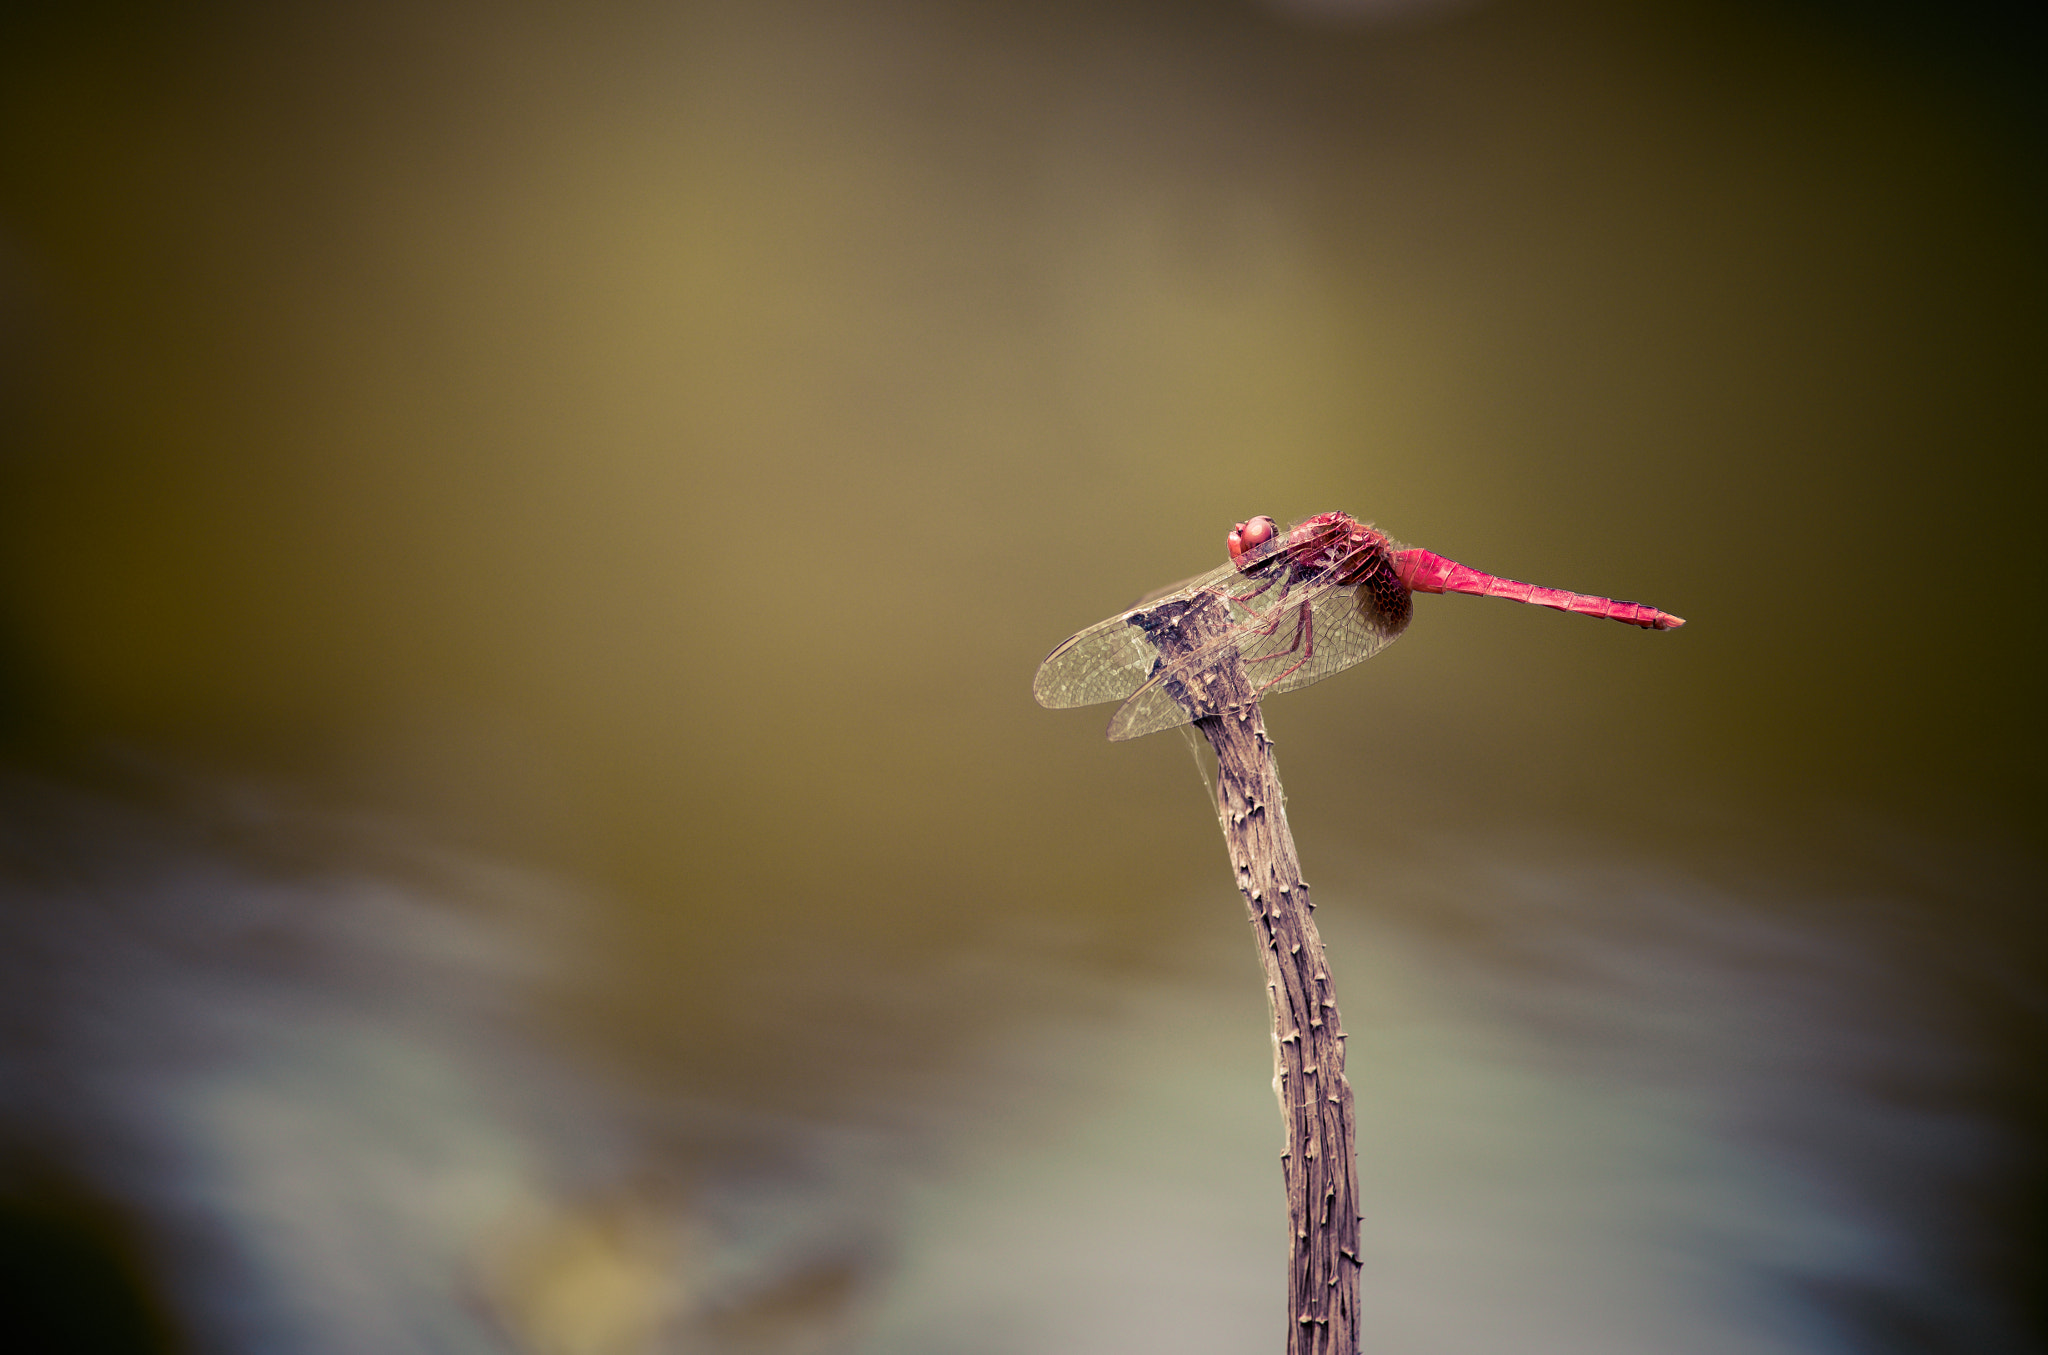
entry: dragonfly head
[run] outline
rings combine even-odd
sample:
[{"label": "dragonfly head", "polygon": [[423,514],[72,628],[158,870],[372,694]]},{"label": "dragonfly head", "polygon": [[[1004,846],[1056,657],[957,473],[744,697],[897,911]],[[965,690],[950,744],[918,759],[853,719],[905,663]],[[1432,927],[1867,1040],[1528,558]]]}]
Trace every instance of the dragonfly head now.
[{"label": "dragonfly head", "polygon": [[1261,515],[1236,524],[1228,534],[1227,541],[1230,556],[1233,561],[1243,561],[1245,556],[1254,552],[1277,536],[1277,527],[1272,517]]}]

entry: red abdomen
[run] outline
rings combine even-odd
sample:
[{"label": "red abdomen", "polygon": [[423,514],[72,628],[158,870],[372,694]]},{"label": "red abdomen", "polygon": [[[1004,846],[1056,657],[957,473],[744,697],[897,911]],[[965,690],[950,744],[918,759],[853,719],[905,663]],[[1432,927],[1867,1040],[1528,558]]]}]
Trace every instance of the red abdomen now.
[{"label": "red abdomen", "polygon": [[1399,551],[1393,565],[1402,582],[1413,591],[1435,593],[1450,592],[1495,597],[1614,620],[1648,629],[1671,630],[1683,625],[1685,620],[1646,604],[1541,587],[1484,573],[1426,550],[1413,548]]}]

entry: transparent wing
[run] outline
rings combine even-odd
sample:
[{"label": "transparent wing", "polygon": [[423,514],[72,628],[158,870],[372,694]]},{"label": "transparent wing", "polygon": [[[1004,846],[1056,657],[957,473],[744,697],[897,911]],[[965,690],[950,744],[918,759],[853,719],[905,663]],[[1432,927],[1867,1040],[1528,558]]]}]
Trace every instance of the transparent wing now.
[{"label": "transparent wing", "polygon": [[1220,660],[1222,646],[1235,646],[1259,697],[1301,688],[1366,660],[1397,638],[1402,630],[1382,627],[1361,611],[1355,586],[1304,585],[1297,584],[1284,600],[1260,606],[1266,599],[1230,603],[1237,624],[1218,641],[1153,674],[1113,716],[1108,737],[1121,742],[1189,722],[1192,715],[1169,691],[1170,678],[1195,674]]},{"label": "transparent wing", "polygon": [[1159,652],[1128,619],[1136,612],[1173,599],[1190,599],[1201,592],[1214,592],[1227,599],[1235,626],[1219,643],[1231,643],[1238,628],[1261,626],[1284,584],[1297,603],[1308,596],[1299,580],[1289,582],[1286,552],[1291,548],[1312,548],[1343,533],[1343,525],[1333,522],[1300,536],[1304,523],[1279,533],[1236,563],[1227,563],[1191,579],[1148,593],[1131,607],[1069,638],[1044,659],[1034,678],[1034,697],[1048,708],[1067,708],[1128,698],[1152,676]]},{"label": "transparent wing", "polygon": [[1189,598],[1202,591],[1243,592],[1247,586],[1235,565],[1225,564],[1166,592],[1148,595],[1141,603],[1080,632],[1057,647],[1039,666],[1032,689],[1039,704],[1051,708],[1070,708],[1126,698],[1147,681],[1159,653],[1139,628],[1129,624],[1129,618],[1137,611],[1171,598]]}]

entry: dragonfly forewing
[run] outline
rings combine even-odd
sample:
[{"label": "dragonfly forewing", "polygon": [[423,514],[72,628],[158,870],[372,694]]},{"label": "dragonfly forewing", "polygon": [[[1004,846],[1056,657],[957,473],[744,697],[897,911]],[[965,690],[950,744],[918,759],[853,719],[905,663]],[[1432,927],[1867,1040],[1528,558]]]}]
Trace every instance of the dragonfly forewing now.
[{"label": "dragonfly forewing", "polygon": [[[1224,650],[1234,649],[1255,661],[1247,670],[1252,679],[1286,691],[1356,663],[1384,644],[1352,611],[1352,589],[1321,578],[1304,578],[1291,562],[1288,537],[1276,537],[1245,557],[1175,586],[1147,595],[1140,603],[1071,637],[1043,661],[1034,680],[1034,696],[1046,707],[1065,708],[1111,701],[1125,701],[1112,723],[1110,737],[1118,741],[1187,723],[1192,717],[1166,688],[1175,674],[1197,674],[1224,661]],[[1170,671],[1161,664],[1158,650],[1131,620],[1138,613],[1207,593],[1217,596],[1228,610],[1228,627],[1200,649],[1177,660]],[[1327,526],[1320,535],[1292,539],[1291,549],[1312,550],[1339,529]],[[1263,658],[1291,648],[1293,655],[1264,665]],[[1319,634],[1330,631],[1327,652]]]},{"label": "dragonfly forewing", "polygon": [[1159,653],[1139,628],[1130,624],[1132,614],[1174,598],[1191,598],[1202,591],[1243,590],[1241,574],[1228,563],[1195,578],[1168,593],[1149,595],[1141,604],[1077,633],[1058,647],[1043,661],[1034,679],[1033,693],[1040,704],[1050,708],[1067,708],[1126,699],[1149,679]]},{"label": "dragonfly forewing", "polygon": [[[1195,717],[1179,698],[1175,679],[1190,681],[1225,660],[1225,650],[1234,648],[1254,689],[1260,697],[1301,688],[1368,659],[1400,635],[1376,625],[1360,612],[1354,587],[1298,584],[1285,599],[1252,612],[1244,602],[1231,601],[1234,627],[1215,642],[1155,672],[1114,715],[1107,735],[1111,741],[1125,741],[1187,723]],[[1249,607],[1256,607],[1267,599],[1252,599]]]}]

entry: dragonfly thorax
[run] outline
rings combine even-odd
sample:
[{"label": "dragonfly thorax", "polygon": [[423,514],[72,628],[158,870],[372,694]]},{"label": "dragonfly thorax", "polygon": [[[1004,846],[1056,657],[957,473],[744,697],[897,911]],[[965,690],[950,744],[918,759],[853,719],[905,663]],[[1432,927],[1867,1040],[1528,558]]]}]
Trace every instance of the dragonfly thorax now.
[{"label": "dragonfly thorax", "polygon": [[1404,630],[1412,613],[1410,591],[1396,569],[1396,544],[1385,533],[1342,512],[1314,515],[1295,524],[1281,541],[1271,518],[1257,517],[1236,525],[1227,538],[1231,555],[1241,572],[1255,576],[1281,569],[1292,586],[1314,582],[1354,589],[1359,617],[1375,630],[1390,637]]},{"label": "dragonfly thorax", "polygon": [[1341,541],[1325,549],[1331,558],[1324,567],[1334,572],[1336,583],[1356,586],[1357,609],[1363,619],[1386,635],[1398,635],[1408,624],[1412,614],[1411,592],[1400,578],[1396,565],[1396,543],[1370,524],[1362,524],[1341,514],[1333,514],[1346,528]]}]

